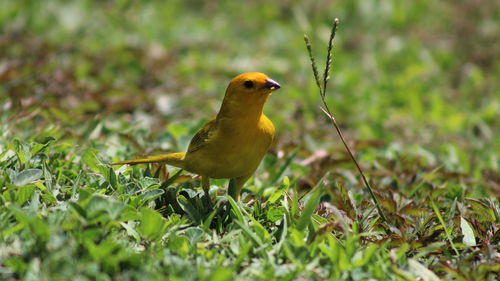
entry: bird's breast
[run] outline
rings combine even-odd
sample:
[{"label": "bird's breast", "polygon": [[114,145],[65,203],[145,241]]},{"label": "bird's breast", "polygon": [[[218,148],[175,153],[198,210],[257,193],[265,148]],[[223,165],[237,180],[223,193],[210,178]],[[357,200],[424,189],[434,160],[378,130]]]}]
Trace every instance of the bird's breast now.
[{"label": "bird's breast", "polygon": [[193,172],[207,175],[213,178],[233,178],[251,174],[255,171],[272,142],[274,137],[274,127],[271,121],[263,114],[258,121],[253,123],[241,121],[238,124],[237,120],[230,120],[234,123],[222,123],[218,128],[210,142],[207,146],[193,153],[189,156]]}]

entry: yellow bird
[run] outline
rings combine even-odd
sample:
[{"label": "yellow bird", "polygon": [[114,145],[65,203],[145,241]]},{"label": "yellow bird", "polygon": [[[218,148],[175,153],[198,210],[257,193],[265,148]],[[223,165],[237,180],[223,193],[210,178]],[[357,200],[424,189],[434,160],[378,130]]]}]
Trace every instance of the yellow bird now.
[{"label": "yellow bird", "polygon": [[209,178],[225,178],[234,179],[234,199],[239,200],[240,193],[244,184],[254,173],[274,139],[275,131],[273,123],[263,113],[263,106],[272,92],[280,88],[279,84],[263,73],[251,72],[238,75],[232,79],[228,86],[220,109],[217,115],[206,123],[193,137],[186,152],[181,152],[166,154],[139,159],[129,160],[112,163],[115,165],[149,163],[163,163],[180,168],[192,173],[200,175],[202,184],[207,199],[209,202]]}]

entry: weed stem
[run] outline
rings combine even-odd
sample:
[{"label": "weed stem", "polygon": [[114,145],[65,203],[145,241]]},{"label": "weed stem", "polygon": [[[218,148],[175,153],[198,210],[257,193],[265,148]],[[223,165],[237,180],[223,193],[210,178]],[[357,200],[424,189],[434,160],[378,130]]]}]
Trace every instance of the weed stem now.
[{"label": "weed stem", "polygon": [[320,92],[321,99],[323,104],[322,110],[332,122],[341,140],[351,159],[352,160],[361,176],[363,183],[368,190],[374,202],[380,216],[385,222],[388,222],[383,212],[379,202],[373,191],[373,190],[366,177],[363,171],[347,143],[340,128],[337,123],[336,119],[331,112],[326,101],[326,92],[332,60],[333,41],[335,37],[338,24],[340,22],[338,18],[334,19],[332,28],[329,40],[326,59],[326,63],[323,78],[323,82],[322,87],[319,79],[319,75],[314,57],[312,53],[312,47],[308,37],[304,34],[304,39],[311,63],[315,80]]}]

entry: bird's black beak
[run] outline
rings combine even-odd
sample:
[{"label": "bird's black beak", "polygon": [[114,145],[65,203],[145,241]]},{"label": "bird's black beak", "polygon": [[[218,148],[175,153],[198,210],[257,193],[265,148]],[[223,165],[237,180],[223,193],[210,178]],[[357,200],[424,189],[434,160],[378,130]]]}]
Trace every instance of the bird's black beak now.
[{"label": "bird's black beak", "polygon": [[273,90],[277,90],[277,89],[281,88],[280,84],[273,80],[269,78],[266,79],[265,87],[268,89]]}]

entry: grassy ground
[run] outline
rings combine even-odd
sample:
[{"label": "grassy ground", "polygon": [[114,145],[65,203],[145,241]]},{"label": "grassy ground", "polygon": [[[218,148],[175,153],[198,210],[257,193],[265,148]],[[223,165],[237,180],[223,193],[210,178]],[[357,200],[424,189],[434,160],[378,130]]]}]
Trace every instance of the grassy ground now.
[{"label": "grassy ground", "polygon": [[[0,280],[274,280],[498,280],[500,231],[499,124],[499,8],[491,1],[299,1],[244,1],[2,1],[0,15]],[[110,168],[109,163],[138,155],[184,150],[194,132],[217,110],[229,78],[246,71],[263,71],[284,86],[272,96],[265,110],[277,127],[278,138],[254,177],[246,184],[241,204],[226,197],[226,180],[212,181],[212,194],[218,204],[212,213],[202,203],[198,177],[170,169],[170,180],[160,181],[153,166]],[[326,97],[374,188],[389,221],[382,221],[328,120],[319,110],[320,100],[302,37],[307,32],[318,57],[323,58],[333,17],[342,19],[334,46],[332,80]]]}]

